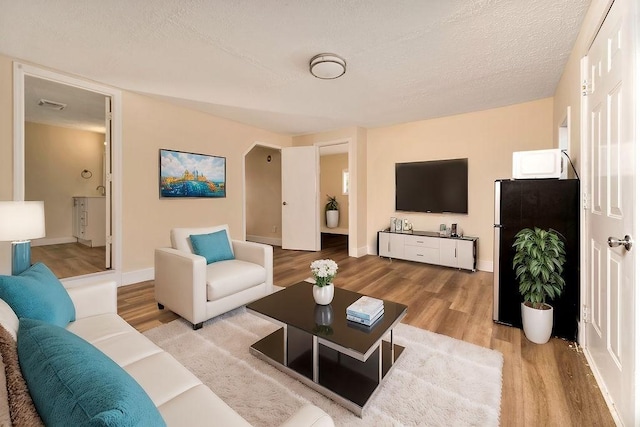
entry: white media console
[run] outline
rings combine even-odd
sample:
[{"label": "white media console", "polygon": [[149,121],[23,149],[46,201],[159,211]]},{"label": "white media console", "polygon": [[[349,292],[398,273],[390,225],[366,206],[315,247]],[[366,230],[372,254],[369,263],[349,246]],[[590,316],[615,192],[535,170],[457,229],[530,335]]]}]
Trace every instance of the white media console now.
[{"label": "white media console", "polygon": [[478,237],[445,237],[436,232],[413,231],[409,232],[392,232],[388,231],[378,231],[378,256],[439,265],[475,271],[476,269]]}]

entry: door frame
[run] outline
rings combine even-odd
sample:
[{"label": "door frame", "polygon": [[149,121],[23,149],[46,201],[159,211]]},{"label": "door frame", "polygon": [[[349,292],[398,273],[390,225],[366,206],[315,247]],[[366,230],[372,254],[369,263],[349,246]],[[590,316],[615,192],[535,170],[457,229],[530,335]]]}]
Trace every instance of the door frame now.
[{"label": "door frame", "polygon": [[25,135],[24,128],[25,119],[24,80],[26,75],[102,94],[112,98],[112,127],[111,132],[112,180],[111,211],[112,217],[112,269],[107,271],[62,279],[64,283],[82,284],[102,281],[106,278],[111,280],[115,280],[118,285],[122,284],[122,157],[122,98],[121,91],[111,87],[83,80],[56,72],[14,61],[13,66],[13,200],[19,201],[25,198]]}]

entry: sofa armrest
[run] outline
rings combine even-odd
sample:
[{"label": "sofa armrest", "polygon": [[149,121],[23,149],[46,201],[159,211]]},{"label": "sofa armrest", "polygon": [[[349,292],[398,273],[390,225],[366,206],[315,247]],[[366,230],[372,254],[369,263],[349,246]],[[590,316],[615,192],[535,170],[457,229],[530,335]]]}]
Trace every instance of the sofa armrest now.
[{"label": "sofa armrest", "polygon": [[300,427],[304,426],[317,427],[334,427],[334,423],[331,417],[321,409],[316,406],[308,404],[301,408],[286,421],[280,427]]},{"label": "sofa armrest", "polygon": [[172,311],[194,324],[206,321],[206,304],[207,300],[206,281],[206,259],[201,256],[170,248],[160,248],[155,250],[155,295],[157,302],[164,305]]},{"label": "sofa armrest", "polygon": [[116,282],[112,281],[96,283],[75,286],[65,287],[74,305],[76,312],[76,319],[80,319],[92,316],[111,313],[117,314],[117,287]]},{"label": "sofa armrest", "polygon": [[273,247],[269,245],[259,243],[236,240],[232,240],[233,249],[235,258],[241,260],[257,264],[263,266],[267,272],[267,281],[268,293],[273,292]]}]

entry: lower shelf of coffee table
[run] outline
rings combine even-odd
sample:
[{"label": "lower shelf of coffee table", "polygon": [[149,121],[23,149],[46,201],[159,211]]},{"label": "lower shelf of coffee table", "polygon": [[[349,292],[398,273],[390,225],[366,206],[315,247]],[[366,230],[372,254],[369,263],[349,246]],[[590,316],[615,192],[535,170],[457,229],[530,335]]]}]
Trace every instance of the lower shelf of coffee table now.
[{"label": "lower shelf of coffee table", "polygon": [[251,353],[257,356],[349,409],[360,416],[366,405],[377,390],[381,383],[386,378],[405,348],[396,344],[392,355],[390,342],[383,341],[382,350],[382,381],[379,381],[379,350],[375,351],[367,361],[363,362],[319,344],[318,373],[318,382],[313,382],[313,367],[312,336],[294,328],[289,327],[287,332],[288,338],[288,364],[285,366],[284,349],[284,331],[280,329],[260,340],[251,346]]}]

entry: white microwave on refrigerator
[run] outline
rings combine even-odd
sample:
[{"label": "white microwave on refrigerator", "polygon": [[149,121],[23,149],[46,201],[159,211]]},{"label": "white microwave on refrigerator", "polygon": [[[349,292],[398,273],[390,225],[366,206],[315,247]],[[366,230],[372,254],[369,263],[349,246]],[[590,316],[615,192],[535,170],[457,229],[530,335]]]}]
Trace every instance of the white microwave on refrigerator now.
[{"label": "white microwave on refrigerator", "polygon": [[561,178],[564,170],[564,164],[561,151],[560,149],[550,149],[546,150],[524,151],[513,153],[512,178],[518,179]]}]

